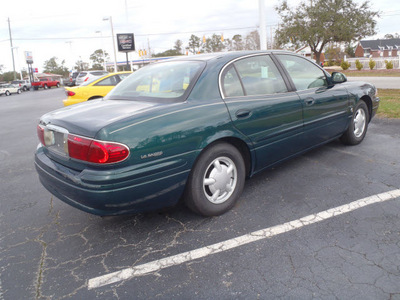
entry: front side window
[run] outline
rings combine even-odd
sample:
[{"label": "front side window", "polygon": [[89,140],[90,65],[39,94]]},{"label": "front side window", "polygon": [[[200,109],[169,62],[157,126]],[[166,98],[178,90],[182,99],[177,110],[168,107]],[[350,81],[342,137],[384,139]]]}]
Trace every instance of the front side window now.
[{"label": "front side window", "polygon": [[222,77],[222,90],[225,97],[245,96],[264,95],[287,92],[288,91],[283,79],[269,55],[261,55],[242,59],[235,62],[224,70]]},{"label": "front side window", "polygon": [[324,87],[328,86],[327,81],[325,74],[319,67],[315,65],[310,61],[304,58],[296,56],[290,55],[276,55],[280,60],[289,74],[297,90],[305,90],[313,88]]},{"label": "front side window", "polygon": [[203,69],[205,65],[203,62],[193,61],[177,61],[175,62],[167,62],[151,65],[143,68],[135,72],[120,83],[107,97],[107,99],[142,100],[160,100],[164,99],[175,100],[181,100],[184,98],[189,87],[193,85],[198,76]]}]

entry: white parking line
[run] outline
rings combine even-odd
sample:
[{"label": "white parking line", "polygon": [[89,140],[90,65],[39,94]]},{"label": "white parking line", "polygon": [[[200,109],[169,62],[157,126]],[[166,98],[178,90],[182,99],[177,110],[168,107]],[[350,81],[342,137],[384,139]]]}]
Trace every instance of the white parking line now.
[{"label": "white parking line", "polygon": [[400,197],[400,189],[398,189],[365,198],[340,206],[279,225],[257,231],[205,247],[193,250],[147,263],[108,274],[93,278],[88,281],[88,290],[93,289],[132,278],[145,275],[154,272],[173,266],[179,265],[187,262],[231,249],[257,241],[273,237],[280,234],[284,233],[334,217],[342,214],[350,212],[369,205],[386,201]]}]

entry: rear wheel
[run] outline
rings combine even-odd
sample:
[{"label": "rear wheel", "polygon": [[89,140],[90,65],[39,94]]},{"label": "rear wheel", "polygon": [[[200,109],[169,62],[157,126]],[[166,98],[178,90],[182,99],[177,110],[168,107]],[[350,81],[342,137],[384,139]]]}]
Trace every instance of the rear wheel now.
[{"label": "rear wheel", "polygon": [[25,85],[23,88],[23,91],[27,91],[28,89]]},{"label": "rear wheel", "polygon": [[368,126],[369,118],[369,113],[367,105],[364,101],[360,100],[357,104],[354,110],[353,116],[350,124],[346,132],[342,135],[341,140],[344,144],[351,145],[356,145],[362,142],[366,134]]},{"label": "rear wheel", "polygon": [[5,93],[6,96],[10,96],[12,94],[7,90]]},{"label": "rear wheel", "polygon": [[241,153],[232,145],[225,143],[218,143],[205,150],[200,156],[193,169],[189,177],[185,193],[185,201],[188,207],[195,212],[205,216],[214,216],[223,214],[232,208],[241,194],[244,186],[245,178],[245,164]]},{"label": "rear wheel", "polygon": [[44,88],[44,89],[48,89],[48,87],[45,83]]},{"label": "rear wheel", "polygon": [[17,92],[19,94],[21,94],[21,89],[18,89]]},{"label": "rear wheel", "polygon": [[60,87],[60,83],[57,83],[56,87],[59,88]]}]

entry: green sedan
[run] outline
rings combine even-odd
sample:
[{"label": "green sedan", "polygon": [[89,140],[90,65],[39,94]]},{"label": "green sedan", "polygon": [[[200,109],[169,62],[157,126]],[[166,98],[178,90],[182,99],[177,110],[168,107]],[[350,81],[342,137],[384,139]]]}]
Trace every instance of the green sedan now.
[{"label": "green sedan", "polygon": [[68,107],[48,113],[41,117],[37,129],[40,142],[35,155],[35,164],[41,183],[59,199],[79,209],[98,215],[111,215],[135,213],[172,206],[181,200],[196,213],[206,216],[220,215],[232,208],[239,199],[247,178],[276,164],[338,138],[346,144],[358,145],[366,135],[368,124],[380,105],[376,87],[364,82],[348,82],[342,73],[329,74],[307,58],[285,51],[248,52],[230,52],[181,57],[144,67],[123,81],[104,98]]}]

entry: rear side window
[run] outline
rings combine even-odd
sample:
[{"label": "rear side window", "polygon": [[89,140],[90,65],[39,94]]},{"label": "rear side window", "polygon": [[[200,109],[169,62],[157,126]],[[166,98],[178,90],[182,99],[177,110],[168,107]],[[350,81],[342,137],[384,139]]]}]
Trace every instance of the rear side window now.
[{"label": "rear side window", "polygon": [[283,79],[277,68],[269,55],[262,55],[242,59],[235,62],[231,65],[223,72],[221,86],[222,84],[222,90],[225,97],[264,95],[287,92],[288,91]]},{"label": "rear side window", "polygon": [[277,55],[289,74],[297,90],[305,90],[313,88],[324,87],[328,86],[327,81],[325,74],[319,67],[315,65],[310,61],[304,58],[296,56],[290,55]]},{"label": "rear side window", "polygon": [[95,86],[115,86],[119,82],[119,78],[117,78],[117,75],[115,75],[106,78],[96,83]]}]

